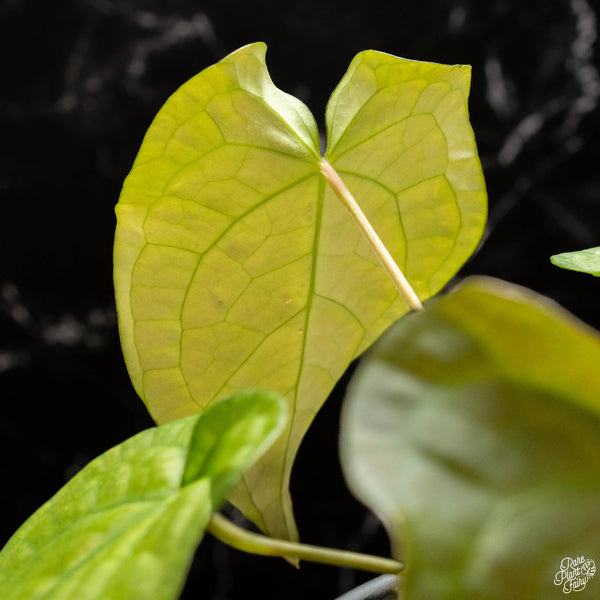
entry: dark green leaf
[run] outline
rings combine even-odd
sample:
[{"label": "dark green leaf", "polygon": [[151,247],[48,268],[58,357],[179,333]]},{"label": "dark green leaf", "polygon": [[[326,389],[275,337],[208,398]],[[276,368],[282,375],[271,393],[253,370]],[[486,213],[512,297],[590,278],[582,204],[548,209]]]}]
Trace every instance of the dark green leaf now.
[{"label": "dark green leaf", "polygon": [[[431,302],[424,312],[405,317],[376,348],[353,381],[343,413],[341,449],[344,468],[352,490],[382,517],[391,535],[397,557],[408,563],[404,590],[407,600],[546,600],[563,598],[563,589],[553,581],[564,557],[600,560],[600,335],[549,301],[521,288],[493,280],[470,280],[448,296]],[[584,599],[598,598],[600,582],[593,578],[577,596]]]}]

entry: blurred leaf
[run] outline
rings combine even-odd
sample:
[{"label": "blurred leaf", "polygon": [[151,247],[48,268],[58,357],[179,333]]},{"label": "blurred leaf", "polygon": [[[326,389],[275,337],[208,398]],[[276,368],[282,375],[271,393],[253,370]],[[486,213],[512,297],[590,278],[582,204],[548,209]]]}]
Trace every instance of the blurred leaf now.
[{"label": "blurred leaf", "polygon": [[[115,247],[115,284],[122,344],[133,383],[155,420],[162,422],[204,410],[217,397],[248,387],[273,388],[288,398],[291,418],[287,432],[243,480],[230,499],[264,531],[281,538],[297,539],[288,488],[291,469],[299,444],[316,413],[347,366],[407,309],[348,213],[327,186],[320,172],[319,137],[314,119],[304,104],[274,87],[265,66],[265,45],[259,42],[240,49],[185,83],[165,104],[150,127],[117,206],[118,222]],[[412,62],[369,50],[358,55],[334,93],[326,113],[330,145],[325,158],[343,174],[343,178],[422,299],[436,293],[460,267],[479,242],[485,219],[485,189],[466,106],[470,68]]]},{"label": "blurred leaf", "polygon": [[595,276],[600,276],[600,246],[588,249],[572,252],[563,253],[551,256],[550,259],[553,264],[559,267],[571,270],[583,272],[591,274]]},{"label": "blurred leaf", "polygon": [[[446,297],[431,302],[423,313],[408,315],[391,330],[355,375],[343,410],[341,452],[344,470],[352,490],[381,516],[391,536],[397,557],[407,562],[404,598],[436,600],[546,600],[563,597],[563,590],[553,583],[563,557],[600,559],[600,335],[550,301],[516,286],[484,278],[469,280]],[[591,580],[577,598],[598,598],[598,581]]]},{"label": "blurred leaf", "polygon": [[202,415],[189,417],[142,432],[108,451],[90,463],[32,516],[11,538],[0,554],[0,599],[5,600],[170,600],[178,597],[195,550],[201,539],[208,520],[246,468],[273,442],[285,424],[286,402],[277,394],[251,391],[240,393],[213,406]]}]

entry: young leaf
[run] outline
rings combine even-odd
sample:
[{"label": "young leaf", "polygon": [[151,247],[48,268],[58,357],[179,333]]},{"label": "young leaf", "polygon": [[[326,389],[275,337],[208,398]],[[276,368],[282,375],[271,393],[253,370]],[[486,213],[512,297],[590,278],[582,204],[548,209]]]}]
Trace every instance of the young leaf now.
[{"label": "young leaf", "polygon": [[571,270],[588,273],[600,278],[600,246],[583,250],[563,253],[551,256],[550,259],[553,264],[559,267]]},{"label": "young leaf", "polygon": [[0,597],[4,600],[81,600],[170,600],[178,597],[193,555],[210,517],[248,466],[268,447],[283,429],[287,407],[284,399],[274,393],[249,391],[240,393],[213,406],[202,415],[188,417],[138,434],[92,461],[31,517],[14,535],[0,553]]},{"label": "young leaf", "polygon": [[[216,398],[244,387],[273,388],[287,397],[292,416],[286,433],[235,490],[231,500],[264,531],[281,538],[297,538],[288,488],[292,464],[303,435],[325,399],[350,362],[408,309],[364,238],[321,174],[318,134],[314,119],[304,104],[274,87],[266,68],[264,43],[247,45],[185,83],[165,104],[150,127],[119,200],[115,252],[115,285],[122,345],[133,383],[155,420],[162,422],[203,410]],[[469,69],[408,61],[370,50],[358,55],[332,97],[327,113],[330,147],[325,157],[334,168],[339,168],[372,224],[423,300],[438,291],[470,255],[480,239],[485,218],[485,189],[466,109]]]},{"label": "young leaf", "polygon": [[[514,286],[493,280],[477,279],[466,282],[451,294],[400,321],[357,372],[343,410],[341,452],[345,474],[354,492],[382,517],[391,536],[396,554],[407,563],[404,598],[483,600],[547,600],[564,596],[553,580],[565,557],[600,558],[600,335],[546,299]],[[578,598],[598,598],[597,582],[591,581]]]}]

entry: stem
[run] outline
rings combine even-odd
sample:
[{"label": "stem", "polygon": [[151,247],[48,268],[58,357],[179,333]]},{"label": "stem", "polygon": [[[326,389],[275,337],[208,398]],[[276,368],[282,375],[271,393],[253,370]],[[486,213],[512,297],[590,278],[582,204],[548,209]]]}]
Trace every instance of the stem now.
[{"label": "stem", "polygon": [[338,197],[346,207],[370,245],[378,259],[387,272],[399,292],[412,310],[422,310],[423,307],[418,297],[395,261],[381,240],[364,213],[336,171],[324,158],[320,160],[320,170]]},{"label": "stem", "polygon": [[404,564],[394,560],[352,552],[331,549],[276,539],[248,531],[235,525],[218,513],[214,513],[209,522],[207,529],[214,537],[237,549],[250,553],[296,559],[387,574],[396,574],[404,569]]}]

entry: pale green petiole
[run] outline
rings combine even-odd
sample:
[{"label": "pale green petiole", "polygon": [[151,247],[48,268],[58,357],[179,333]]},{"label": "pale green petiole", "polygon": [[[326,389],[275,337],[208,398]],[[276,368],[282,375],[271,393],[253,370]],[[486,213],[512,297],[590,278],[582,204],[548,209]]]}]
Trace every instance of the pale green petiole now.
[{"label": "pale green petiole", "polygon": [[320,163],[320,170],[338,197],[346,207],[369,243],[376,256],[389,275],[398,291],[412,310],[422,310],[423,306],[410,284],[385,246],[358,204],[336,171],[326,160],[322,159]]},{"label": "pale green petiole", "polygon": [[235,525],[220,514],[216,513],[212,515],[207,531],[217,538],[236,549],[250,553],[268,556],[276,556],[289,559],[295,559],[369,571],[384,574],[397,574],[404,570],[404,565],[395,560],[352,552],[332,549],[281,540],[248,531]]}]

